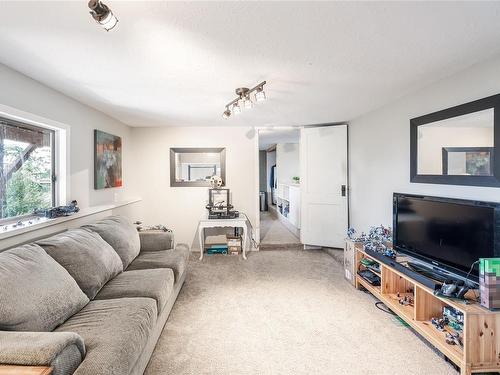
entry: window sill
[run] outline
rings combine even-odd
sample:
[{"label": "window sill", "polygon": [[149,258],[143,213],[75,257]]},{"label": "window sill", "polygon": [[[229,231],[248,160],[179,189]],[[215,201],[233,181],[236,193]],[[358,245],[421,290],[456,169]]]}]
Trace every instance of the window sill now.
[{"label": "window sill", "polygon": [[81,218],[120,207],[126,206],[135,203],[139,202],[143,199],[137,198],[105,205],[102,205],[90,207],[83,209],[76,213],[71,215],[52,219],[43,218],[35,223],[16,228],[10,228],[4,231],[0,225],[0,240],[6,239],[33,231]]}]

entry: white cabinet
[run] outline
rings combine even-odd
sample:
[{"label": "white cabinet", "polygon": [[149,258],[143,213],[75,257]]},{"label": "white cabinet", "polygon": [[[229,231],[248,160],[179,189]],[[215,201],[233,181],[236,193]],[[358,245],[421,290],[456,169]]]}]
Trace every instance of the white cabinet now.
[{"label": "white cabinet", "polygon": [[280,216],[288,221],[291,225],[297,229],[300,229],[300,186],[297,184],[286,184],[278,183],[277,190],[277,210]]},{"label": "white cabinet", "polygon": [[289,216],[288,218],[291,224],[300,229],[300,186],[289,186],[289,200],[290,204],[289,209]]}]

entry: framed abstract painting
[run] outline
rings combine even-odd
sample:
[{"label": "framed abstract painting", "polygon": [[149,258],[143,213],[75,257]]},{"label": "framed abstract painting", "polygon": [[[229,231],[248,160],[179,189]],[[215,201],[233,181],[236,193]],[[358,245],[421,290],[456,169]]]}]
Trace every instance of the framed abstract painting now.
[{"label": "framed abstract painting", "polygon": [[94,189],[101,189],[117,187],[121,187],[123,182],[122,179],[122,142],[121,137],[110,134],[96,129],[94,133]]}]

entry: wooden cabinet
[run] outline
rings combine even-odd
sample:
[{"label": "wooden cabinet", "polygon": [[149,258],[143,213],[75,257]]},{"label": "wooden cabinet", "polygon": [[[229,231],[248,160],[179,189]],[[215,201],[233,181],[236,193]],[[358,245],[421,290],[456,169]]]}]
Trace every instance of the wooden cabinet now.
[{"label": "wooden cabinet", "polygon": [[[389,266],[384,264],[380,264],[381,286],[373,286],[360,276],[356,274],[356,285],[358,289],[362,286],[380,300],[417,332],[460,368],[462,375],[470,375],[471,373],[494,372],[500,371],[500,312],[492,312],[482,307],[477,303],[465,304],[464,302],[452,300],[435,296],[432,290]],[[431,318],[442,316],[442,310],[445,305],[464,313],[463,346],[447,344],[446,340],[447,328],[443,331],[438,331],[431,323]],[[356,270],[362,268],[361,259],[366,258],[379,262],[363,251],[362,245],[358,243],[356,247]],[[400,304],[399,299],[406,294],[410,294],[413,298],[413,306]]]}]

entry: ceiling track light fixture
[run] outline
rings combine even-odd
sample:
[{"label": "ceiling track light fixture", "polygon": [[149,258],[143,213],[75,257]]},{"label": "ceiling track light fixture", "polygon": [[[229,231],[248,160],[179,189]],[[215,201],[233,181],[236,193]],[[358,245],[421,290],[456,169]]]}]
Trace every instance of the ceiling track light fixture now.
[{"label": "ceiling track light fixture", "polygon": [[101,2],[101,0],[91,0],[87,3],[90,9],[90,13],[96,22],[102,26],[106,31],[110,31],[112,29],[118,24],[118,20],[111,10],[110,10],[108,6]]},{"label": "ceiling track light fixture", "polygon": [[237,98],[230,102],[225,106],[225,110],[222,115],[223,119],[227,119],[233,114],[237,115],[241,113],[243,109],[251,109],[254,105],[254,103],[266,100],[266,96],[263,87],[268,82],[264,81],[256,86],[250,89],[245,87],[237,88],[235,91]]}]

